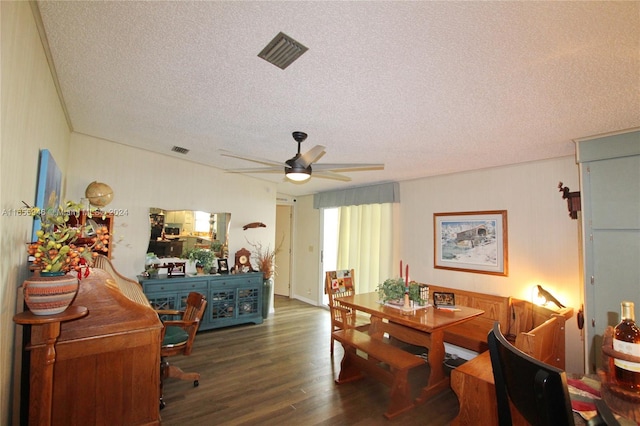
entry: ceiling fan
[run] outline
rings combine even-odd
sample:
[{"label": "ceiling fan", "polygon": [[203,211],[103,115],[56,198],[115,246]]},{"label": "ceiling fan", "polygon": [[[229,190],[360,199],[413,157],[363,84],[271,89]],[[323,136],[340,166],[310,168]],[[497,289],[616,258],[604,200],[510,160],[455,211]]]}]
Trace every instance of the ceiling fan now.
[{"label": "ceiling fan", "polygon": [[365,164],[359,163],[327,164],[315,164],[325,153],[325,147],[321,145],[317,145],[306,152],[302,154],[300,150],[300,145],[307,137],[306,133],[300,131],[296,131],[291,134],[298,145],[298,150],[296,155],[290,159],[282,162],[265,159],[244,155],[236,154],[225,150],[221,150],[221,155],[245,160],[266,165],[267,167],[254,168],[232,169],[226,171],[232,173],[282,173],[283,168],[287,179],[296,182],[304,182],[312,176],[312,163],[315,177],[345,181],[349,181],[352,179],[335,172],[340,172],[374,170],[380,170],[384,169],[384,164]]}]

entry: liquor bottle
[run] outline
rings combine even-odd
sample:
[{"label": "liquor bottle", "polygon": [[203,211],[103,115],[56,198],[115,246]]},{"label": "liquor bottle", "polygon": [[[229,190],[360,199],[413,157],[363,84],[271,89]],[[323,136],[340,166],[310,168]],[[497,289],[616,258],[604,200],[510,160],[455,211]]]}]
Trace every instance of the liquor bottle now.
[{"label": "liquor bottle", "polygon": [[[624,301],[621,304],[621,322],[614,328],[613,343],[613,350],[619,352],[640,358],[640,328],[635,324],[634,306],[634,302]],[[618,385],[622,388],[640,393],[640,363],[614,358],[615,371],[614,376]]]}]

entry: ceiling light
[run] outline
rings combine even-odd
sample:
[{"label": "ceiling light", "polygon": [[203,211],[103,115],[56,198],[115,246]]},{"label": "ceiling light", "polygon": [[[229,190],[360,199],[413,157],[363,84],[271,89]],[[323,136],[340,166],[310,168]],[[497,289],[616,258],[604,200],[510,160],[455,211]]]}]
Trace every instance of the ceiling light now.
[{"label": "ceiling light", "polygon": [[285,34],[281,32],[257,55],[261,58],[284,70],[287,67],[309,49]]},{"label": "ceiling light", "polygon": [[297,182],[302,182],[308,180],[311,176],[311,166],[307,167],[308,168],[298,167],[295,166],[290,168],[285,168],[285,176],[292,181]]}]

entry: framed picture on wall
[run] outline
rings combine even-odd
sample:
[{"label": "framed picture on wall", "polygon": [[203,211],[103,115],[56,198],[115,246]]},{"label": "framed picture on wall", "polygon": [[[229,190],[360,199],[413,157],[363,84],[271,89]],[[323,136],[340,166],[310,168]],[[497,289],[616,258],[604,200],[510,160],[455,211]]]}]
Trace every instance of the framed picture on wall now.
[{"label": "framed picture on wall", "polygon": [[[41,149],[39,156],[39,161],[37,181],[35,206],[43,210],[49,208],[59,208],[61,199],[62,174],[49,150],[47,149]],[[41,227],[40,216],[34,216],[34,220],[32,232],[32,241],[36,241],[37,237],[36,233]]]},{"label": "framed picture on wall", "polygon": [[434,268],[506,276],[508,275],[507,210],[502,210],[491,211],[440,213],[434,213]]}]

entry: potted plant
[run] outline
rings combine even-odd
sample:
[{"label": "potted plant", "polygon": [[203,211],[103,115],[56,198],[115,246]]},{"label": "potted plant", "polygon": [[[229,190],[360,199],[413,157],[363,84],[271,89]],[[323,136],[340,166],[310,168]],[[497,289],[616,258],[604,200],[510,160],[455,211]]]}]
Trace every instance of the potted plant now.
[{"label": "potted plant", "polygon": [[[404,295],[407,290],[407,286],[405,280],[402,278],[398,278],[394,279],[387,279],[377,287],[380,299],[385,303],[390,303],[403,304]],[[420,289],[419,284],[415,281],[410,281],[408,287],[409,299],[421,305],[427,302],[420,297]]]},{"label": "potted plant", "polygon": [[209,273],[211,269],[216,258],[215,253],[209,249],[193,248],[183,252],[182,257],[187,259],[196,264],[196,268],[199,264],[201,266],[204,272]]},{"label": "potted plant", "polygon": [[[79,215],[84,208],[81,204],[68,201],[63,207],[52,207],[42,210],[36,208],[32,209],[32,214],[41,216],[41,229],[36,232],[37,241],[28,244],[27,251],[33,258],[33,264],[36,268],[37,274],[23,283],[25,302],[31,311],[37,315],[49,315],[63,312],[72,303],[78,288],[78,280],[89,275],[90,271],[89,267],[100,250],[106,251],[110,238],[107,227],[99,227],[89,239],[83,239],[89,242],[83,246],[74,244],[80,237],[84,237],[85,233],[90,227],[82,227],[72,226],[69,220],[71,215]],[[73,272],[78,275],[73,276],[68,272]]]},{"label": "potted plant", "polygon": [[28,245],[28,253],[34,257],[34,265],[38,266],[42,276],[52,275],[62,275],[73,270],[78,272],[78,279],[82,278],[82,271],[84,267],[84,276],[88,276],[89,272],[88,266],[92,265],[94,257],[98,255],[99,250],[105,251],[110,239],[107,227],[98,227],[95,231],[95,235],[90,238],[90,245],[78,246],[74,244],[78,238],[82,237],[89,227],[78,227],[70,225],[69,220],[71,215],[79,216],[84,207],[80,204],[68,200],[64,207],[50,208],[42,210],[34,209],[34,214],[38,214],[41,218],[41,229],[36,232],[38,240]]}]

